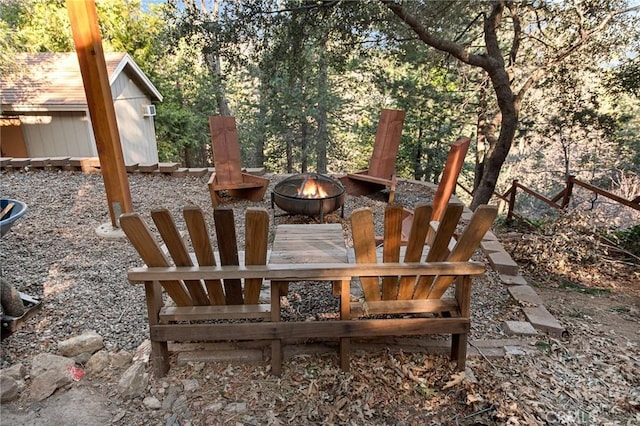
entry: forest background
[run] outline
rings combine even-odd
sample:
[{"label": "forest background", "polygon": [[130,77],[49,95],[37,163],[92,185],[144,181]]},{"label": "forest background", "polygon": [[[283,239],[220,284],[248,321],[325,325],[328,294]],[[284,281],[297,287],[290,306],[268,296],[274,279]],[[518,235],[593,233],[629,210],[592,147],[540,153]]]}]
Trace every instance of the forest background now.
[{"label": "forest background", "polygon": [[[463,134],[474,140],[459,182],[473,191],[472,207],[490,200],[493,191],[504,192],[514,179],[544,194],[557,194],[570,174],[630,200],[640,195],[640,9],[636,0],[536,1],[481,1],[200,0],[96,0],[105,51],[128,51],[165,97],[157,107],[156,128],[160,161],[177,161],[187,168],[213,165],[207,117],[218,114],[235,116],[238,123],[244,164],[278,173],[308,172],[335,173],[366,169],[381,108],[398,108],[408,111],[396,164],[399,177],[438,182],[450,144]],[[0,73],[11,72],[14,56],[20,52],[75,51],[64,0],[0,0]],[[530,215],[541,215],[543,207],[533,199],[520,198],[518,210]],[[606,200],[594,200],[590,194],[573,202],[589,209]],[[625,228],[633,225],[633,215],[624,214],[610,225]]]}]

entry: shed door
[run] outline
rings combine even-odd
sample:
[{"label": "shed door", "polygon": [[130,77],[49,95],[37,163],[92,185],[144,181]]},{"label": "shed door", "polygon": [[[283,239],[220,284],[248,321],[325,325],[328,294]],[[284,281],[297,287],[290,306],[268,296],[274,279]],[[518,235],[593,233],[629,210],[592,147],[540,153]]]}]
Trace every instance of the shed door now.
[{"label": "shed door", "polygon": [[0,117],[0,148],[1,156],[5,157],[24,158],[28,156],[20,120],[16,117]]}]

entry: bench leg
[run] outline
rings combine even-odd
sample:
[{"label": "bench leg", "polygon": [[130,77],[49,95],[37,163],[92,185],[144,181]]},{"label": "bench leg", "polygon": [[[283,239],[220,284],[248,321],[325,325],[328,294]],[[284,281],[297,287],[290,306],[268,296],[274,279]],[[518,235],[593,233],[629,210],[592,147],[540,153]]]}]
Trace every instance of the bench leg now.
[{"label": "bench leg", "polygon": [[467,334],[453,334],[452,337],[451,355],[451,359],[456,361],[458,371],[464,371],[466,366],[467,342]]},{"label": "bench leg", "polygon": [[[455,295],[460,311],[460,317],[469,319],[470,317],[471,290],[472,278],[467,276],[457,278],[455,286]],[[452,336],[451,359],[457,361],[457,369],[464,372],[466,360],[468,333],[453,334]]]},{"label": "bench leg", "polygon": [[[159,314],[163,305],[162,292],[162,286],[158,281],[152,282],[145,282],[145,289],[148,313],[148,321],[150,327],[159,324]],[[168,346],[166,341],[155,341],[151,340],[151,358],[154,375],[159,378],[164,377],[170,368],[169,359]]]},{"label": "bench leg", "polygon": [[[280,322],[281,318],[280,311],[280,293],[281,287],[288,284],[285,282],[271,282],[271,322]],[[282,365],[282,343],[281,339],[275,339],[271,341],[271,373],[280,377]]]},{"label": "bench leg", "polygon": [[[350,280],[340,280],[340,320],[350,320]],[[345,371],[350,371],[350,338],[344,337],[340,337],[340,368]],[[336,283],[334,282],[334,288]]]}]

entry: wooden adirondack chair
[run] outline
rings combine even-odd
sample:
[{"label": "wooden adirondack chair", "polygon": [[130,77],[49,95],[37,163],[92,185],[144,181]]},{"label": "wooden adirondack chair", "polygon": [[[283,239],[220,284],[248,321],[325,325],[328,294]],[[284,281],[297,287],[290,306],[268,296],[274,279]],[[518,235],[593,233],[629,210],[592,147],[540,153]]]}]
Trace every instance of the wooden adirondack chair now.
[{"label": "wooden adirondack chair", "polygon": [[380,116],[372,156],[370,160],[368,169],[348,174],[339,178],[348,193],[352,195],[364,195],[379,191],[386,187],[390,187],[389,203],[393,203],[396,187],[395,164],[401,138],[402,130],[406,114],[404,110],[383,109]]},{"label": "wooden adirondack chair", "polygon": [[[462,137],[451,145],[445,164],[442,176],[432,203],[433,207],[430,222],[440,222],[452,195],[454,193],[460,172],[471,141],[469,137]],[[403,234],[403,242],[406,242],[414,220],[414,214],[412,210],[405,209],[403,216],[402,226]],[[433,238],[434,234],[431,229],[427,234],[427,242]]]},{"label": "wooden adirondack chair", "polygon": [[268,179],[242,172],[239,142],[235,117],[227,116],[211,116],[209,119],[213,151],[215,172],[211,175],[208,184],[213,207],[217,207],[221,201],[219,192],[226,191],[233,197],[248,199],[252,201],[262,201],[269,183]]},{"label": "wooden adirondack chair", "polygon": [[[402,276],[360,277],[364,298],[363,303],[351,303],[350,316],[392,314],[399,314],[401,319],[393,320],[393,335],[421,334],[416,322],[428,313],[436,316],[428,326],[421,325],[424,334],[452,333],[451,350],[451,359],[456,361],[458,370],[465,370],[467,334],[470,329],[471,274],[464,270],[477,263],[468,261],[496,217],[497,207],[484,205],[478,207],[469,223],[452,247],[451,240],[463,210],[462,204],[449,204],[442,217],[433,241],[426,254],[426,260],[422,262],[424,244],[433,212],[432,206],[423,205],[416,208],[412,227],[403,261],[407,264],[419,263],[426,269],[412,276],[410,269]],[[357,263],[371,265],[377,262],[376,246],[372,213],[370,209],[357,209],[352,215],[353,246]],[[388,206],[385,212],[384,237],[382,260],[385,264],[400,262],[403,209],[400,205]],[[341,339],[341,358],[343,366],[348,363],[348,339]],[[444,294],[455,280],[455,288],[450,297]],[[444,272],[440,268],[448,265],[451,270]],[[411,314],[419,314],[420,318],[412,318]],[[370,270],[375,270],[375,266],[370,266]],[[484,272],[484,265],[479,269]]]},{"label": "wooden adirondack chair", "polygon": [[[154,372],[159,377],[164,376],[169,369],[168,341],[239,340],[237,332],[225,333],[224,324],[202,324],[203,320],[254,320],[271,321],[273,310],[279,314],[279,300],[272,300],[270,304],[259,304],[259,296],[263,280],[259,278],[245,279],[243,284],[241,278],[215,279],[167,279],[157,278],[153,281],[145,281],[145,285]],[[202,210],[194,206],[184,208],[184,218],[190,238],[194,256],[191,255],[168,210],[162,209],[152,211],[151,215],[175,266],[215,266],[216,262]],[[172,266],[166,253],[158,243],[144,220],[136,212],[120,216],[121,227],[148,267],[165,267]],[[244,265],[266,265],[269,215],[265,209],[248,208],[245,217],[246,234],[252,236],[246,240]],[[232,209],[214,209],[214,217],[221,265],[238,265],[239,261],[233,213]],[[175,305],[163,302],[163,289],[169,296]],[[275,359],[275,370],[279,371],[281,359]]]}]

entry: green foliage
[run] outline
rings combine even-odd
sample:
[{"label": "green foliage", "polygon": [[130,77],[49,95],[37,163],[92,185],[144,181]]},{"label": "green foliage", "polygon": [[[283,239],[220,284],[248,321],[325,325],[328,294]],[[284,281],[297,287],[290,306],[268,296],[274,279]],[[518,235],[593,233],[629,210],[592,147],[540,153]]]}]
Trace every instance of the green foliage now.
[{"label": "green foliage", "polygon": [[210,134],[208,124],[208,117],[216,112],[215,100],[208,71],[199,59],[197,46],[191,46],[185,41],[180,41],[173,49],[174,55],[161,57],[154,69],[158,88],[164,96],[163,104],[159,105],[156,122],[159,156],[162,160],[180,162],[186,167],[203,167],[211,164]]},{"label": "green foliage", "polygon": [[606,236],[613,241],[623,249],[628,251],[636,256],[640,257],[640,225],[636,225],[626,229],[617,231],[612,234]]},{"label": "green foliage", "polygon": [[0,17],[12,33],[12,40],[16,45],[16,50],[25,52],[72,51],[74,48],[69,19],[64,0],[1,0],[0,5]]},{"label": "green foliage", "polygon": [[[381,108],[401,108],[408,111],[396,167],[401,176],[438,182],[449,145],[460,136],[478,134],[477,123],[498,111],[491,101],[496,97],[481,70],[459,66],[459,61],[422,43],[411,30],[378,1],[346,2],[295,0],[221,0],[217,2],[169,1],[151,10],[141,10],[140,0],[96,0],[105,51],[128,51],[165,97],[155,120],[160,158],[198,167],[212,164],[207,116],[221,112],[221,100],[227,100],[232,114],[237,118],[243,156],[247,165],[265,165],[274,173],[318,169],[336,173],[365,168],[371,155],[378,116]],[[500,24],[499,41],[505,61],[511,61],[511,87],[516,93],[537,70],[546,69],[548,76],[534,82],[540,89],[524,100],[517,142],[519,151],[509,172],[540,181],[547,171],[556,176],[572,171],[582,172],[592,181],[611,179],[614,167],[638,172],[640,160],[637,54],[637,17],[617,18],[585,48],[560,59],[558,54],[570,46],[577,29],[595,30],[607,13],[625,3],[620,1],[567,3],[565,2],[511,3]],[[13,51],[72,51],[73,44],[64,0],[0,0],[0,72],[10,68]],[[454,42],[471,54],[486,54],[482,19],[494,4],[456,1],[436,2],[418,0],[402,4],[441,39]],[[510,20],[518,18],[527,31],[514,39]],[[508,45],[518,38],[521,50],[509,58]],[[531,169],[523,169],[527,156],[533,160]],[[469,175],[470,162],[462,172]],[[608,98],[606,89],[617,96]]]}]

